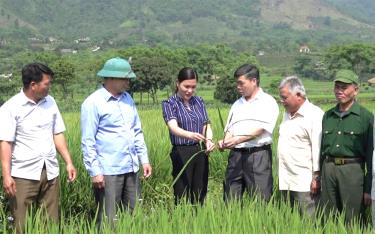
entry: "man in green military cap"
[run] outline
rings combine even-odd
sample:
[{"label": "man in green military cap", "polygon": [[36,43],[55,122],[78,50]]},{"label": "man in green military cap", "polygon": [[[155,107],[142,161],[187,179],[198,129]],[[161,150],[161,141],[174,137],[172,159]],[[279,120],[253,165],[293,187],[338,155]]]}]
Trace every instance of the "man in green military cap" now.
[{"label": "man in green military cap", "polygon": [[119,58],[112,58],[107,61],[97,75],[104,79],[103,86],[88,97],[84,102],[81,109],[82,148],[84,164],[92,179],[94,190],[95,199],[99,207],[98,216],[98,223],[100,226],[103,212],[113,226],[116,219],[116,207],[127,209],[131,212],[133,210],[140,195],[138,173],[141,164],[143,168],[143,176],[146,178],[150,176],[152,170],[149,160],[139,117],[133,100],[130,95],[126,92],[129,88],[130,79],[135,79],[136,77],[129,63],[125,59]]},{"label": "man in green military cap", "polygon": [[355,99],[359,91],[359,80],[357,75],[353,72],[349,70],[340,70],[335,74],[334,87],[334,93],[338,104],[324,114],[322,122],[322,133],[321,152],[320,159],[322,175],[321,182],[322,191],[321,198],[327,212],[334,211],[335,213],[345,211],[345,218],[346,222],[350,222],[357,218],[363,218],[364,206],[370,205],[371,201],[370,193],[371,189],[372,156],[373,152],[373,126],[374,118],[372,113],[358,103]]}]

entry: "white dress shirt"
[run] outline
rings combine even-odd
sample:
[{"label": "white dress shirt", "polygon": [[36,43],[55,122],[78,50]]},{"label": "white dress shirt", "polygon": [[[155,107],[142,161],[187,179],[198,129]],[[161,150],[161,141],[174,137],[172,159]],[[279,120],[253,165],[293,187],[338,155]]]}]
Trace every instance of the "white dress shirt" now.
[{"label": "white dress shirt", "polygon": [[252,130],[261,128],[265,130],[261,135],[254,139],[237,145],[236,148],[243,148],[258,147],[263,145],[272,144],[272,133],[276,123],[279,113],[279,108],[277,103],[275,99],[270,95],[266,93],[260,88],[254,98],[249,101],[242,97],[235,102],[232,106],[229,113],[226,126],[224,131],[231,133],[233,136],[248,135]]},{"label": "white dress shirt", "polygon": [[306,100],[296,113],[292,116],[288,113],[284,113],[284,117],[279,129],[278,151],[279,171],[279,189],[300,192],[306,192],[310,191],[310,186],[313,172],[319,171],[320,144],[322,128],[322,119],[324,112],[318,107]]},{"label": "white dress shirt", "polygon": [[54,135],[65,131],[65,126],[62,118],[54,99],[48,95],[37,103],[31,100],[21,91],[6,102],[0,109],[0,140],[5,141],[12,142],[11,176],[21,178],[33,180],[40,180],[41,173],[45,163],[46,166],[48,181],[59,175],[59,165],[56,156],[56,150],[53,138]]}]

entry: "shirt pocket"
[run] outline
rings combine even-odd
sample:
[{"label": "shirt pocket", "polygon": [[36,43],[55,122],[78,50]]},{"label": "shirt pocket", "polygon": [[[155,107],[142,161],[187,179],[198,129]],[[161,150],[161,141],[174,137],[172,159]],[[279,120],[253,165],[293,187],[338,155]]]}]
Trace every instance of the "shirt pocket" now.
[{"label": "shirt pocket", "polygon": [[363,144],[362,139],[362,137],[363,133],[358,129],[353,128],[343,129],[343,140],[342,144],[349,148],[353,149],[356,148],[361,148]]}]

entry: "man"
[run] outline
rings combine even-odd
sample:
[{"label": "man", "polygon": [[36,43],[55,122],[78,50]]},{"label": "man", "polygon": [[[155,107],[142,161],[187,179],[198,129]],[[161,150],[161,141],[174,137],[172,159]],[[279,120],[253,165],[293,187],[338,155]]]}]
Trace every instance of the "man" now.
[{"label": "man", "polygon": [[139,169],[139,160],[142,165],[145,178],[150,177],[152,169],[148,157],[140,120],[134,103],[131,97],[126,91],[129,87],[130,80],[136,77],[129,64],[126,60],[117,57],[107,61],[97,75],[104,78],[104,82],[103,87],[96,91],[87,98],[82,105],[81,112],[82,144],[83,158],[85,166],[91,176],[94,189],[94,193],[96,201],[99,207],[98,220],[99,226],[102,220],[103,208],[107,217],[112,225],[116,215],[116,207],[128,209],[131,211],[135,208],[136,202],[140,194],[139,187],[139,179],[137,173]]},{"label": "man", "polygon": [[244,64],[237,69],[234,74],[237,84],[237,90],[243,96],[231,106],[225,130],[225,138],[219,141],[219,149],[231,149],[230,151],[224,184],[224,200],[229,201],[235,199],[241,199],[245,190],[247,190],[251,196],[256,194],[268,202],[272,193],[273,182],[272,173],[272,153],[271,149],[272,137],[272,133],[276,123],[279,112],[278,104],[273,97],[265,93],[259,86],[260,80],[259,71],[256,66],[249,64]]},{"label": "man", "polygon": [[0,109],[0,148],[3,182],[3,186],[5,193],[10,199],[10,209],[14,218],[16,229],[18,233],[24,232],[24,225],[27,211],[33,203],[40,204],[46,211],[48,215],[52,220],[57,222],[59,218],[58,214],[59,194],[59,165],[56,155],[56,149],[65,161],[68,178],[71,182],[75,180],[76,176],[76,172],[69,153],[64,136],[65,127],[60,113],[54,99],[48,95],[54,73],[51,69],[44,65],[39,63],[32,63],[25,66],[22,70],[23,90],[7,101]]},{"label": "man", "polygon": [[322,128],[321,155],[320,157],[322,177],[321,185],[322,189],[321,199],[327,211],[341,212],[345,210],[345,218],[346,222],[351,222],[355,218],[363,218],[364,205],[370,205],[371,199],[370,195],[371,187],[372,158],[373,150],[373,127],[374,117],[372,113],[357,103],[355,99],[359,91],[358,85],[359,81],[358,76],[353,72],[349,70],[340,70],[335,74],[334,87],[334,93],[338,104],[323,115]]},{"label": "man", "polygon": [[306,97],[306,92],[301,80],[295,76],[290,76],[282,80],[279,86],[279,90],[281,102],[286,111],[282,122],[279,128],[278,153],[279,167],[279,188],[284,199],[289,199],[292,206],[297,205],[301,214],[305,214],[309,216],[313,216],[315,212],[316,201],[320,188],[319,158],[321,135],[321,123],[324,112],[318,107],[309,102]]}]

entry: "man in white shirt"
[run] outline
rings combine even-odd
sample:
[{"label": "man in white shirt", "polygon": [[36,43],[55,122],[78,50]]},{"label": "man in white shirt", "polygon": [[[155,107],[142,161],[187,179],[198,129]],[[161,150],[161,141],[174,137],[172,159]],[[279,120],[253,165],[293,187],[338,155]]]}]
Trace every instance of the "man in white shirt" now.
[{"label": "man in white shirt", "polygon": [[314,216],[317,197],[319,193],[320,189],[319,158],[321,137],[322,129],[322,119],[324,112],[318,107],[309,102],[306,97],[306,92],[301,80],[295,76],[291,76],[282,80],[279,86],[279,90],[281,102],[286,111],[279,129],[278,151],[279,171],[279,188],[285,200],[289,199],[291,206],[297,205],[300,212],[312,216]]},{"label": "man in white shirt", "polygon": [[259,71],[256,66],[249,64],[244,64],[238,68],[234,74],[237,84],[237,90],[243,96],[232,105],[225,129],[225,138],[219,141],[219,149],[231,149],[228,160],[228,164],[224,184],[224,198],[226,202],[235,199],[241,199],[245,189],[249,192],[250,196],[257,195],[268,202],[272,194],[273,185],[272,170],[272,153],[271,149],[272,139],[272,133],[276,123],[279,112],[278,104],[273,97],[263,92],[259,85],[260,81]]},{"label": "man in white shirt", "polygon": [[56,222],[60,219],[58,215],[59,193],[59,165],[56,155],[56,150],[59,152],[66,164],[66,168],[69,181],[74,181],[76,177],[76,172],[68,150],[64,136],[65,126],[62,118],[54,99],[48,95],[53,75],[53,71],[45,65],[38,63],[33,63],[25,66],[22,71],[23,90],[7,101],[0,109],[0,153],[3,181],[3,187],[5,194],[9,197],[10,205],[10,209],[14,218],[17,233],[22,233],[24,230],[24,225],[27,211],[34,202],[43,207],[47,212],[49,218]]}]

